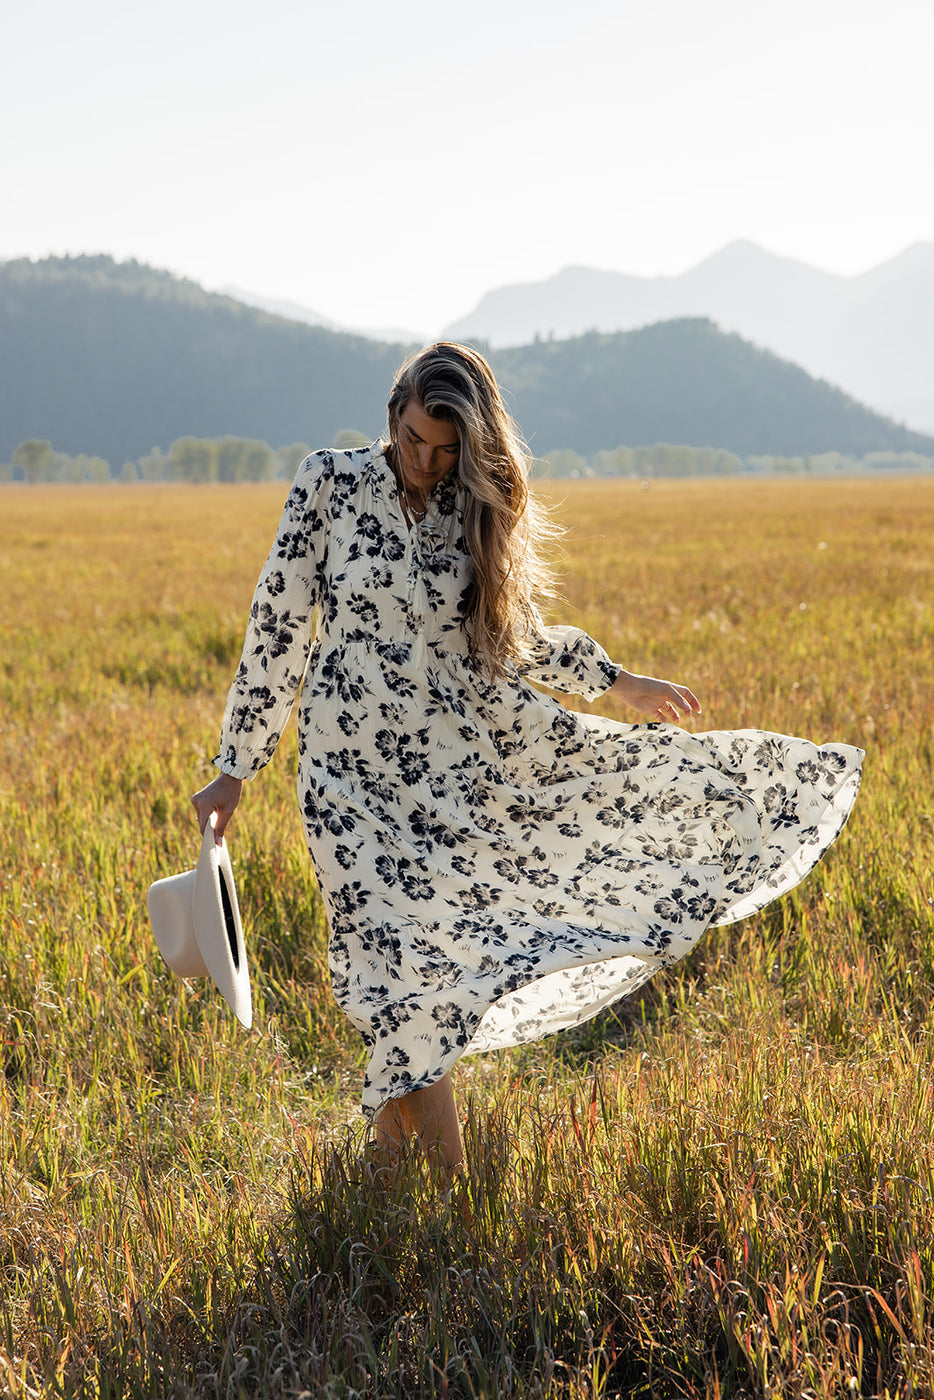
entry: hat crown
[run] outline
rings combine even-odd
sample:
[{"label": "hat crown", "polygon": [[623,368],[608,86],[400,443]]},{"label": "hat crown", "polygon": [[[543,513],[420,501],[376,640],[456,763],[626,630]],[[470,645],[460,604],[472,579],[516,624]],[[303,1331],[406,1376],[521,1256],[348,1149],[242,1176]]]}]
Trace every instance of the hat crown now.
[{"label": "hat crown", "polygon": [[205,828],[197,869],[156,881],[149,889],[148,908],[156,942],[169,968],[181,977],[211,976],[242,1024],[248,1028],[252,1023],[251,993],[239,909],[228,851],[224,841],[215,841],[214,829],[215,814]]}]

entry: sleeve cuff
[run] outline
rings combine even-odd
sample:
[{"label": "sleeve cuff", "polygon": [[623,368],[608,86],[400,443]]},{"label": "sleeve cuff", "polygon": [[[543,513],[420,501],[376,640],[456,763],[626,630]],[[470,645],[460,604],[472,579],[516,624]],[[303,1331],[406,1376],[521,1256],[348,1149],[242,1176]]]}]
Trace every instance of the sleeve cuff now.
[{"label": "sleeve cuff", "polygon": [[612,687],[618,677],[624,669],[622,665],[608,661],[600,661],[600,669],[602,678],[605,682],[601,689],[595,691],[593,698],[595,699],[606,694]]},{"label": "sleeve cuff", "polygon": [[223,758],[219,753],[210,761],[220,772],[243,781],[250,781],[255,775],[256,770],[249,766],[234,761],[228,758]]}]

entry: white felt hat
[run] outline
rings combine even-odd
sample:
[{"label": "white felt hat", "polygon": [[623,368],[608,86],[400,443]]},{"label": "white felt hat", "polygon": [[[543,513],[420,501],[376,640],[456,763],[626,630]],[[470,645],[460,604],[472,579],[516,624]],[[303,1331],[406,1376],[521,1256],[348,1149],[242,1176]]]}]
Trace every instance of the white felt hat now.
[{"label": "white felt hat", "polygon": [[155,881],[148,891],[148,908],[156,942],[169,968],[181,977],[211,976],[241,1023],[248,1029],[252,1023],[251,992],[240,916],[228,851],[223,839],[218,844],[214,835],[215,813],[205,827],[197,869]]}]

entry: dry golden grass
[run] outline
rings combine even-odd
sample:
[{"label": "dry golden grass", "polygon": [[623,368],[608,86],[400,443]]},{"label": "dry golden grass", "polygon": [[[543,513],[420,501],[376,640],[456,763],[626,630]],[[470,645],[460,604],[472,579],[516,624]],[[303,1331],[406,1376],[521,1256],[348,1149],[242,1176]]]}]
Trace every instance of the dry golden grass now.
[{"label": "dry golden grass", "polygon": [[4,596],[0,669],[0,1394],[30,1396],[559,1396],[934,1396],[934,934],[932,753],[934,480],[897,481],[576,483],[551,490],[570,525],[563,618],[584,625],[630,666],[690,682],[704,702],[703,728],[766,727],[868,748],[864,791],[842,839],[800,891],[746,923],[711,933],[688,961],[628,1006],[552,1043],[464,1062],[459,1075],[471,1157],[464,1199],[440,1204],[415,1163],[387,1193],[359,1166],[355,1103],[363,1057],[326,987],[326,931],[294,804],[295,735],[248,793],[230,838],[254,972],[257,1029],[244,1036],[210,988],[176,982],[159,963],[144,909],[149,881],[194,863],[198,842],[186,795],[205,779],[255,577],[277,520],[285,487],[2,488],[0,554]]}]

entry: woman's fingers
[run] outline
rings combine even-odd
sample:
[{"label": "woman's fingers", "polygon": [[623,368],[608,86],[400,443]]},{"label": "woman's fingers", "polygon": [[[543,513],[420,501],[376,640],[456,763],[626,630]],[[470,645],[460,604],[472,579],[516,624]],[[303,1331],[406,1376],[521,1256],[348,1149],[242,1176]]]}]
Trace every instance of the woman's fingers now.
[{"label": "woman's fingers", "polygon": [[678,703],[687,715],[695,712],[700,713],[701,709],[700,705],[697,699],[689,688],[682,686],[675,687],[678,697]]},{"label": "woman's fingers", "polygon": [[[192,795],[191,802],[197,814],[199,829],[202,835],[213,811],[217,810],[212,804],[203,800],[200,793]],[[219,814],[215,829],[215,836],[222,835],[221,819]]]},{"label": "woman's fingers", "polygon": [[701,707],[695,695],[688,687],[665,682],[668,695],[654,712],[662,722],[678,721],[682,712],[686,714],[701,713]]},{"label": "woman's fingers", "polygon": [[202,836],[213,812],[217,814],[214,829],[215,838],[219,843],[238,804],[242,787],[242,781],[225,774],[221,774],[190,798],[198,817],[199,826]]}]

